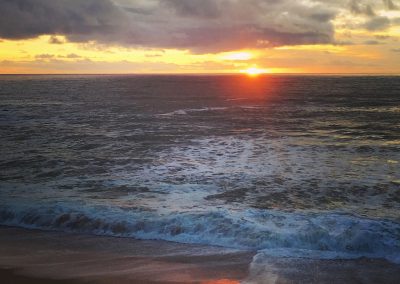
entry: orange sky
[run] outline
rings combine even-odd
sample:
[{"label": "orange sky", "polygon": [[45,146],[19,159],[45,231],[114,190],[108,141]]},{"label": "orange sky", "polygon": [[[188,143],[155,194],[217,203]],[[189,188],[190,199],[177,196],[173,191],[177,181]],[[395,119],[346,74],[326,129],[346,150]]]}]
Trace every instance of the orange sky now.
[{"label": "orange sky", "polygon": [[[238,73],[246,71],[272,73],[389,73],[400,74],[400,3],[396,1],[353,1],[355,6],[349,6],[350,1],[339,1],[334,4],[328,0],[311,0],[295,1],[283,0],[286,6],[275,6],[271,8],[282,14],[272,22],[264,23],[263,13],[258,14],[255,8],[258,0],[252,0],[255,4],[239,7],[232,5],[216,14],[218,0],[199,1],[197,6],[171,8],[158,0],[141,1],[129,0],[114,0],[112,5],[119,5],[117,11],[122,13],[126,6],[145,8],[164,17],[172,13],[178,15],[181,22],[198,27],[195,31],[200,34],[192,35],[178,25],[168,23],[168,33],[174,36],[179,32],[176,41],[183,37],[183,41],[176,44],[167,37],[159,39],[162,35],[162,26],[153,27],[154,18],[144,23],[149,30],[142,42],[125,42],[131,34],[122,33],[110,39],[108,32],[103,35],[97,31],[84,34],[80,31],[72,33],[69,21],[67,31],[63,33],[63,28],[66,24],[62,23],[59,30],[28,34],[29,26],[18,27],[13,35],[5,29],[14,22],[0,21],[4,31],[0,27],[0,74],[23,73],[35,74],[40,73],[201,73]],[[210,19],[230,29],[240,21],[246,22],[246,28],[251,20],[249,16],[238,12],[239,8],[248,9],[247,13],[253,13],[258,20],[253,24],[262,31],[254,34],[243,28],[240,34],[232,32],[226,35],[219,31],[216,37],[210,39],[205,36],[213,27],[206,26]],[[298,37],[313,32],[317,35],[326,33],[329,39],[303,38]],[[15,14],[24,19],[30,17],[29,12],[19,12]],[[316,25],[313,17],[321,17],[323,28]],[[50,5],[53,1],[40,0],[41,5]],[[211,10],[205,10],[206,2],[213,5]],[[77,11],[84,11],[85,7],[77,6]],[[116,15],[105,18],[113,22]],[[45,25],[47,20],[45,17],[40,24]],[[295,23],[291,19],[296,17],[300,18]],[[297,30],[300,25],[306,32]],[[293,16],[285,18],[287,14],[292,12]],[[118,21],[115,30],[120,29]],[[216,39],[221,41],[214,45]],[[96,15],[97,23],[100,16]],[[63,9],[57,12],[64,13]],[[129,17],[126,21],[132,21]]]}]

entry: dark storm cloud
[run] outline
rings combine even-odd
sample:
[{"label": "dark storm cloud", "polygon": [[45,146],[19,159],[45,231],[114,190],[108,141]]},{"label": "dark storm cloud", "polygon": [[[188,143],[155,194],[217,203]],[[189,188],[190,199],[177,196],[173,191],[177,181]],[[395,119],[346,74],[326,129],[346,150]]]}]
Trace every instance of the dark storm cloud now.
[{"label": "dark storm cloud", "polygon": [[[201,48],[201,42],[205,40],[209,44],[204,48],[213,47],[225,49],[231,45],[238,47],[271,46],[303,44],[328,43],[333,42],[333,27],[330,21],[335,17],[336,11],[325,6],[316,3],[311,7],[294,1],[284,0],[280,1],[268,0],[259,0],[237,1],[228,0],[212,1],[175,1],[167,0],[162,2],[174,7],[180,15],[192,15],[192,19],[186,22],[187,26],[182,31],[184,35]],[[190,7],[182,7],[182,2],[191,2]]]},{"label": "dark storm cloud", "polygon": [[170,8],[176,11],[178,15],[186,17],[214,18],[220,16],[223,8],[222,9],[221,1],[208,0],[196,1],[169,0],[165,0],[160,2],[163,5],[168,8]]},{"label": "dark storm cloud", "polygon": [[115,26],[122,24],[121,19],[125,18],[123,13],[120,12],[111,1],[107,0],[8,0],[0,0],[0,36],[4,38],[15,39],[29,38],[44,34],[88,35],[93,35],[111,32]]},{"label": "dark storm cloud", "polygon": [[[334,28],[331,22],[341,10],[350,4],[351,11],[370,17],[365,27],[371,30],[377,30],[387,27],[391,22],[381,17],[377,17],[370,1],[351,1],[313,0],[305,1],[283,0],[118,0],[0,0],[0,38],[15,39],[33,38],[45,34],[66,36],[69,41],[80,42],[94,41],[101,44],[166,48],[182,48],[201,53],[206,52],[214,52],[256,47],[269,47],[287,45],[335,43],[334,36]],[[389,10],[396,7],[392,0],[379,2]],[[51,43],[59,43],[56,37],[52,37]]]}]

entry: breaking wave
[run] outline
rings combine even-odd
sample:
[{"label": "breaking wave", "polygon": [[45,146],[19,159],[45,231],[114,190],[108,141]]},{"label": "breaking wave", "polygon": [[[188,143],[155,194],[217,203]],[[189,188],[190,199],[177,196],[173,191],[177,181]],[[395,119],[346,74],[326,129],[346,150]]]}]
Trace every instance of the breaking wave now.
[{"label": "breaking wave", "polygon": [[10,206],[0,209],[0,223],[4,225],[100,235],[171,241],[183,243],[214,245],[242,249],[257,250],[256,261],[266,255],[285,257],[326,258],[356,258],[360,257],[383,258],[393,262],[400,263],[400,224],[391,221],[366,219],[342,214],[314,214],[292,213],[250,209],[241,211],[225,210],[218,210],[211,212],[184,212],[165,214],[149,211],[100,206],[81,206],[69,204],[59,204],[54,206],[33,207],[27,206]]}]

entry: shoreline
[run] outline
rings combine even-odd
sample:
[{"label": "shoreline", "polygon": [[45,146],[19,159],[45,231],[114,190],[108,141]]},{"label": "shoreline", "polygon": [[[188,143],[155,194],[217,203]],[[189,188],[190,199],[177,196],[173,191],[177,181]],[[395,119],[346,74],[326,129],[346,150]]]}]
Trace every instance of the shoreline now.
[{"label": "shoreline", "polygon": [[157,284],[165,283],[174,284],[194,283],[203,284],[287,284],[298,283],[317,284],[368,283],[398,284],[400,280],[400,265],[388,262],[382,259],[326,260],[268,257],[261,263],[256,260],[254,251],[244,251],[220,247],[176,243],[161,241],[151,241],[112,237],[108,237],[26,229],[0,226],[0,282],[11,284],[63,284],[67,283],[78,284],[84,283],[99,284],[124,283]]}]

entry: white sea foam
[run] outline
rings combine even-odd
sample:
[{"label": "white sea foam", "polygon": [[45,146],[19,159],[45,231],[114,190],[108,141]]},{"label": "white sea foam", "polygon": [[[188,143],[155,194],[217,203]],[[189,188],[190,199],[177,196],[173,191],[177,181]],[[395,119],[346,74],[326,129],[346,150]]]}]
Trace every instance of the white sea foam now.
[{"label": "white sea foam", "polygon": [[318,214],[287,213],[268,210],[258,210],[252,209],[235,211],[231,210],[217,209],[211,211],[165,212],[122,209],[103,206],[76,205],[64,203],[53,206],[44,204],[40,207],[23,206],[19,203],[0,210],[0,223],[4,225],[67,231],[105,235],[151,239],[188,243],[215,245],[240,249],[259,250],[254,263],[262,262],[262,258],[269,256],[323,258],[355,258],[363,256],[385,258],[394,262],[399,262],[400,248],[400,224],[388,221],[366,219],[347,215],[322,213]]}]

